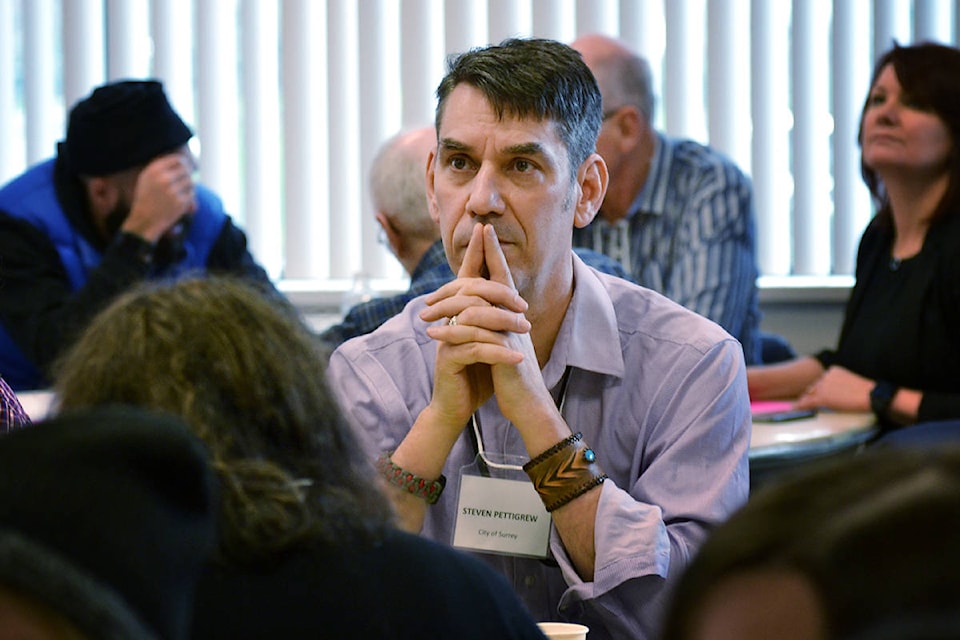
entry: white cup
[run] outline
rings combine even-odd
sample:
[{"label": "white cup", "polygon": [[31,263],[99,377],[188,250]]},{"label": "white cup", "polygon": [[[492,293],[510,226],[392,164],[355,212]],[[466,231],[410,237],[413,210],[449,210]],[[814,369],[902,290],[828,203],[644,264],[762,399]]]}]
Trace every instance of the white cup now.
[{"label": "white cup", "polygon": [[559,622],[540,622],[538,625],[542,632],[551,640],[586,640],[587,634],[589,630],[586,626],[578,624]]}]

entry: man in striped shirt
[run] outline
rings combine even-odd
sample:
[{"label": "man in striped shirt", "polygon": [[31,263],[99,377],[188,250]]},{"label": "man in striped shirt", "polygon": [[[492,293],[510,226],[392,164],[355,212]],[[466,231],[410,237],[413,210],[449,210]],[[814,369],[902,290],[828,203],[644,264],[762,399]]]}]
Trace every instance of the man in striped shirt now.
[{"label": "man in striped shirt", "polygon": [[732,161],[711,148],[689,140],[672,139],[653,128],[653,93],[649,64],[620,42],[602,35],[586,35],[573,42],[597,80],[602,95],[603,121],[596,148],[609,168],[609,186],[599,214],[589,226],[574,231],[574,245],[590,247],[619,260],[637,283],[659,292],[719,324],[741,342],[747,364],[760,363],[760,313],[758,304],[755,219],[751,182]]}]

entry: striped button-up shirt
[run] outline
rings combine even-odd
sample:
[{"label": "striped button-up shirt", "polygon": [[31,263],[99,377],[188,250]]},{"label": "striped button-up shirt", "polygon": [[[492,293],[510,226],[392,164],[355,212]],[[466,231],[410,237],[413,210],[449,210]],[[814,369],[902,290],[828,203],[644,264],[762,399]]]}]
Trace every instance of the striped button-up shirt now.
[{"label": "striped button-up shirt", "polygon": [[759,325],[761,316],[758,302],[756,248],[756,222],[750,181],[730,159],[707,147],[690,140],[676,140],[657,133],[657,145],[646,182],[631,207],[627,217],[615,226],[598,217],[589,226],[574,231],[574,245],[594,248],[621,261],[637,283],[661,293],[688,308],[716,322],[742,343],[746,363],[751,364],[760,362]]}]

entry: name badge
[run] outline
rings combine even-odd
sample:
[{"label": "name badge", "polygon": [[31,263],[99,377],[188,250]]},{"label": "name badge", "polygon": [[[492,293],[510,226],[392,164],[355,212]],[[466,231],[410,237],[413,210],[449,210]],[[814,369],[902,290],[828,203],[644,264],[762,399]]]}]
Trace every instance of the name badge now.
[{"label": "name badge", "polygon": [[522,470],[522,466],[502,459],[513,458],[520,462],[524,460],[518,456],[499,456],[500,460],[491,460],[492,454],[480,454],[476,462],[461,469],[460,489],[453,543],[455,547],[476,551],[508,555],[541,558],[548,557],[551,519],[534,487]]}]

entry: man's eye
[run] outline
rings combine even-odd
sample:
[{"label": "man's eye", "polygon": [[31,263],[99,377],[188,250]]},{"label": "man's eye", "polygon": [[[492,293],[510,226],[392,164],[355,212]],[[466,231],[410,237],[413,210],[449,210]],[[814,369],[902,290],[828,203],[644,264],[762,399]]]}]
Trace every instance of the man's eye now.
[{"label": "man's eye", "polygon": [[515,162],[515,169],[520,172],[529,172],[532,168],[532,164],[526,160],[520,159]]},{"label": "man's eye", "polygon": [[463,170],[467,168],[468,164],[465,158],[459,157],[453,157],[450,161],[450,166],[457,170]]}]

